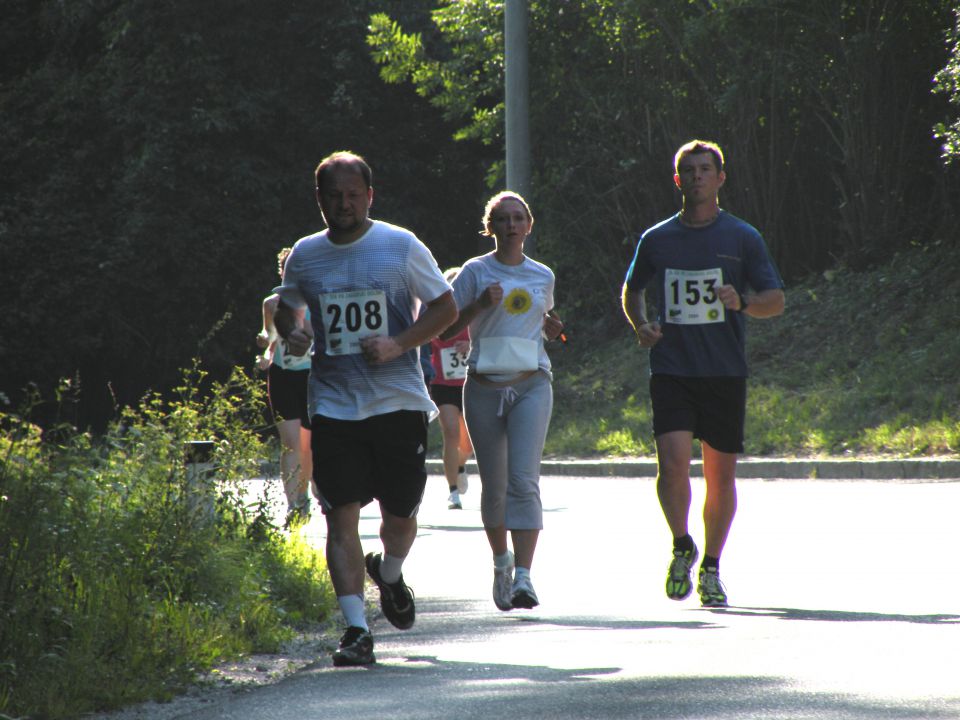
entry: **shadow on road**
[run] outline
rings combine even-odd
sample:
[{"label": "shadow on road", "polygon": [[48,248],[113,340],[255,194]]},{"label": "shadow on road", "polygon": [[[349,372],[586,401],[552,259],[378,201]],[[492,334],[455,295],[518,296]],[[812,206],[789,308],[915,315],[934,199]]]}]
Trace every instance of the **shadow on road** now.
[{"label": "shadow on road", "polygon": [[960,624],[960,615],[942,614],[913,615],[905,614],[890,614],[871,612],[785,608],[742,607],[712,608],[710,612],[727,615],[736,615],[754,617],[768,616],[785,620],[840,622],[901,622],[921,624]]}]

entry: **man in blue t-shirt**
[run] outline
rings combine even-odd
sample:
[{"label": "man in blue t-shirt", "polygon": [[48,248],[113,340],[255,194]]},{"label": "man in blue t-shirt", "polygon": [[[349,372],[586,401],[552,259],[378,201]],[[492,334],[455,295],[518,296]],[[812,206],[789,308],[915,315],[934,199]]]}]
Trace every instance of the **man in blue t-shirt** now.
[{"label": "man in blue t-shirt", "polygon": [[[699,574],[698,590],[703,607],[727,606],[727,594],[719,578],[719,560],[737,508],[735,477],[737,455],[743,451],[747,366],[745,348],[746,317],[765,318],[781,315],[784,309],[783,283],[756,228],[719,208],[718,194],[726,179],[721,149],[714,143],[694,139],[676,152],[674,182],[684,198],[681,212],[643,232],[627,274],[622,293],[623,310],[642,347],[650,348],[650,390],[658,463],[657,495],[675,541],[665,589],[670,599],[683,600],[692,592],[690,572],[700,553],[688,530],[691,491],[689,470],[693,438],[700,439],[707,494],[704,507],[705,551]],[[650,284],[658,312],[655,319],[648,318],[643,292]]]}]

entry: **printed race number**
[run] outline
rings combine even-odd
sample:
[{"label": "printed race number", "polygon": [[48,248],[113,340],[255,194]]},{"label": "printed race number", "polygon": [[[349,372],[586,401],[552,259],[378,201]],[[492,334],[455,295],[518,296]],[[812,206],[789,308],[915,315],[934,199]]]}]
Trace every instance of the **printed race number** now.
[{"label": "printed race number", "polygon": [[346,292],[325,294],[319,297],[323,313],[322,317],[326,342],[326,354],[333,356],[356,354],[361,353],[360,340],[365,337],[383,334],[387,327],[387,315],[385,293],[378,290],[358,290]]},{"label": "printed race number", "polygon": [[722,284],[722,271],[719,267],[713,269],[696,271],[672,269],[667,269],[665,273],[665,311],[664,316],[667,322],[678,324],[701,324],[723,322],[725,318],[725,309],[716,292]]},{"label": "printed race number", "polygon": [[465,378],[467,373],[467,355],[463,354],[457,352],[455,347],[452,346],[447,348],[441,348],[440,353],[443,375],[444,379],[448,380]]}]

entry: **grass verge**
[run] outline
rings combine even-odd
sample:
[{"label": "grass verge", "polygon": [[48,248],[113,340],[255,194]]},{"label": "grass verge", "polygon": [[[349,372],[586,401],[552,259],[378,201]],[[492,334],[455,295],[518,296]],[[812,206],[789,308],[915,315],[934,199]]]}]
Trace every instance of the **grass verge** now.
[{"label": "grass verge", "polygon": [[[274,651],[301,623],[322,621],[336,604],[322,557],[296,534],[284,535],[272,523],[264,499],[247,497],[242,480],[254,476],[268,450],[257,429],[262,398],[261,384],[238,371],[224,384],[206,383],[203,373],[193,367],[171,403],[154,396],[145,398],[138,410],[128,409],[103,437],[95,439],[64,425],[43,431],[27,420],[27,413],[0,415],[0,617],[0,714],[58,719],[113,708],[145,699],[168,699],[218,662],[248,653]],[[213,439],[211,462],[201,466],[186,463],[184,449],[188,440]]]}]

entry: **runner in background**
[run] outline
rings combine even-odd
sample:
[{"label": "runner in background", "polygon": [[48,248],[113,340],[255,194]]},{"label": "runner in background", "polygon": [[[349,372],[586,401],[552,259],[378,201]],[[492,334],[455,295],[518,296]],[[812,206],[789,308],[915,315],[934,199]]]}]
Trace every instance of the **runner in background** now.
[{"label": "runner in background", "polygon": [[[430,342],[433,377],[430,383],[431,396],[439,409],[439,418],[443,441],[442,457],[444,473],[449,488],[448,509],[463,509],[460,495],[467,492],[469,484],[465,464],[474,452],[463,415],[462,390],[466,376],[467,358],[470,348],[469,330],[465,328],[455,336],[446,340],[436,338]],[[444,271],[444,278],[452,284],[460,270],[459,266]]]},{"label": "runner in background", "polygon": [[[257,360],[259,369],[267,371],[268,402],[277,428],[281,445],[280,456],[280,472],[287,503],[286,527],[309,520],[310,497],[309,492],[312,475],[311,433],[307,405],[307,388],[311,358],[309,350],[300,356],[289,351],[286,341],[278,336],[273,319],[279,300],[279,295],[271,294],[264,299],[262,305],[263,326],[256,338],[257,345],[265,351]],[[282,282],[284,262],[292,249],[288,247],[282,249],[276,258]],[[297,315],[297,326],[309,332],[309,312],[302,312]]]}]

